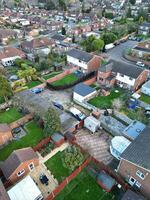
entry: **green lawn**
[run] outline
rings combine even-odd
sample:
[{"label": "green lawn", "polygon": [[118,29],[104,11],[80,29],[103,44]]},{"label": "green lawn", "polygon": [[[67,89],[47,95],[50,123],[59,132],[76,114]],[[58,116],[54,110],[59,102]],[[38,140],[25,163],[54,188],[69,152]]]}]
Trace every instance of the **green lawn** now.
[{"label": "green lawn", "polygon": [[60,86],[67,85],[73,83],[78,80],[77,76],[74,74],[71,74],[67,75],[61,79],[56,81],[51,84],[54,86]]},{"label": "green lawn", "polygon": [[44,79],[47,80],[53,77],[54,77],[59,74],[63,72],[61,71],[57,71],[59,72],[53,72],[49,74],[43,76]]},{"label": "green lawn", "polygon": [[11,108],[7,111],[4,111],[0,112],[0,123],[10,123],[15,121],[21,118],[22,116],[22,114],[18,112],[15,108]]},{"label": "green lawn", "polygon": [[146,103],[150,104],[150,96],[143,94],[142,94],[140,98],[140,100]]},{"label": "green lawn", "polygon": [[2,149],[0,151],[0,161],[3,160],[5,160],[14,150],[27,147],[33,147],[39,143],[39,141],[43,139],[44,135],[43,130],[37,126],[37,124],[33,121],[30,122],[25,125],[25,129],[27,132],[26,136],[25,136],[18,141],[13,141],[6,146]]},{"label": "green lawn", "polygon": [[95,179],[88,174],[85,169],[79,173],[61,192],[56,196],[55,200],[113,200],[117,199],[110,193],[105,192],[97,183]]},{"label": "green lawn", "polygon": [[105,96],[99,96],[95,97],[87,102],[89,103],[95,106],[95,107],[102,108],[110,108],[112,107],[112,103],[114,99],[121,97],[121,96],[123,93],[122,91],[117,89],[119,92],[114,92],[117,90],[111,90],[113,91],[109,94],[111,95]]},{"label": "green lawn", "polygon": [[0,97],[0,104],[4,103],[4,98],[2,97]]},{"label": "green lawn", "polygon": [[63,154],[63,152],[58,152],[57,154],[48,160],[45,164],[47,168],[51,171],[54,176],[58,181],[58,182],[62,182],[65,178],[71,174],[71,170],[68,170],[70,169],[64,167],[63,164],[62,158]]},{"label": "green lawn", "polygon": [[42,84],[40,81],[32,81],[26,84],[26,85],[29,89],[39,85]]}]

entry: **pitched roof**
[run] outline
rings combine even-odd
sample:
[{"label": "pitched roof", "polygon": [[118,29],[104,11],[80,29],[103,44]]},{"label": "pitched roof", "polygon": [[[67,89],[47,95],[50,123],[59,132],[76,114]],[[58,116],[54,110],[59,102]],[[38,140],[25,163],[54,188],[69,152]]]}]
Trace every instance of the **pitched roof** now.
[{"label": "pitched roof", "polygon": [[22,57],[25,56],[24,52],[19,49],[12,47],[5,47],[4,49],[0,51],[0,60],[6,58],[18,56]]},{"label": "pitched roof", "polygon": [[76,49],[74,49],[70,50],[67,54],[67,55],[75,58],[79,60],[83,61],[87,63],[93,58],[93,55],[89,53]]},{"label": "pitched roof", "polygon": [[150,127],[146,127],[142,132],[128,147],[121,155],[121,159],[122,158],[135,164],[136,165],[140,166],[146,169],[150,170],[150,133]]},{"label": "pitched roof", "polygon": [[25,148],[16,150],[12,152],[10,156],[5,160],[1,167],[3,173],[6,179],[8,179],[14,171],[18,168],[21,163],[37,158],[38,158],[37,154],[35,153],[31,147],[27,148]]},{"label": "pitched roof", "polygon": [[138,78],[138,76],[145,70],[139,67],[135,66],[134,66],[130,64],[127,64],[122,62],[116,61],[112,61],[113,63],[112,71],[118,73],[120,73],[129,77],[136,78],[134,79]]},{"label": "pitched roof", "polygon": [[74,88],[74,92],[84,97],[85,96],[86,96],[96,91],[95,89],[83,83],[81,83],[77,84]]},{"label": "pitched roof", "polygon": [[45,38],[37,38],[30,41],[26,41],[22,43],[22,47],[25,47],[26,46],[30,48],[38,48],[50,45],[54,44],[53,43],[53,41],[48,39],[49,38],[43,37]]},{"label": "pitched roof", "polygon": [[11,129],[8,124],[4,123],[5,124],[0,124],[0,133],[8,132],[12,130]]},{"label": "pitched roof", "polygon": [[103,64],[99,67],[99,71],[102,72],[108,72],[112,70],[112,64],[113,63],[109,62],[105,64]]},{"label": "pitched roof", "polygon": [[126,190],[128,191],[126,192],[121,200],[146,200],[144,197],[136,193],[129,189],[130,190]]}]

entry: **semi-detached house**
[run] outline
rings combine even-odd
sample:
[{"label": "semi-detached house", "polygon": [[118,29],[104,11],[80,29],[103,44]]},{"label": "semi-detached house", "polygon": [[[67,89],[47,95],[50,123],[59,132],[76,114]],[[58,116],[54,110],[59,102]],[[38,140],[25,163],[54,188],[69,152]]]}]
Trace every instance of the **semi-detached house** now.
[{"label": "semi-detached house", "polygon": [[73,67],[77,67],[78,70],[84,72],[82,73],[86,73],[96,71],[98,70],[101,60],[101,58],[99,56],[88,53],[87,52],[76,49],[74,49],[70,50],[67,54],[67,61],[68,65],[72,66]]}]

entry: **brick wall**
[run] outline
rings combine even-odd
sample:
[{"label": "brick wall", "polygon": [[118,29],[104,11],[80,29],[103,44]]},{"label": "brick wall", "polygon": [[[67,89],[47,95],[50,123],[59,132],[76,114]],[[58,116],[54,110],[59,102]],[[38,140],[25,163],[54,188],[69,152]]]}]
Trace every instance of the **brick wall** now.
[{"label": "brick wall", "polygon": [[29,115],[26,115],[18,120],[14,122],[9,125],[11,129],[13,129],[19,127],[19,126],[24,124],[31,120],[33,117],[33,115],[31,114],[27,114]]},{"label": "brick wall", "polygon": [[144,70],[135,81],[134,88],[134,90],[138,90],[141,85],[145,82],[146,82],[148,75],[148,70]]},{"label": "brick wall", "polygon": [[33,149],[35,152],[40,150],[47,144],[52,140],[50,139],[52,138],[48,137],[46,138],[41,141],[34,147],[33,148]]},{"label": "brick wall", "polygon": [[84,81],[84,84],[89,85],[94,84],[96,81],[96,76],[88,80]]}]

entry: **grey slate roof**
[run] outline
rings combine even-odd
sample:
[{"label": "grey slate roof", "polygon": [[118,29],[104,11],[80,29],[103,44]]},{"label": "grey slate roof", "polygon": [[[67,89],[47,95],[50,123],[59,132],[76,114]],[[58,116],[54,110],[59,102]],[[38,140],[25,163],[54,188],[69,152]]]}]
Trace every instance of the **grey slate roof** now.
[{"label": "grey slate roof", "polygon": [[64,135],[63,137],[60,133],[54,133],[51,137],[54,142],[58,142],[63,139],[64,139]]},{"label": "grey slate roof", "polygon": [[150,53],[150,49],[146,48],[143,48],[139,46],[135,46],[137,47],[132,48],[139,51],[147,52],[145,53]]},{"label": "grey slate roof", "polygon": [[95,89],[85,84],[81,83],[77,84],[74,88],[74,92],[84,97],[96,91]]},{"label": "grey slate roof", "polygon": [[7,158],[3,164],[2,163],[1,169],[6,179],[8,179],[15,170],[19,167],[21,163],[31,160],[35,158],[38,158],[37,154],[35,153],[31,147],[27,148],[20,149],[13,151],[11,155]]},{"label": "grey slate roof", "polygon": [[142,132],[127,148],[121,155],[121,159],[122,158],[133,163],[146,169],[150,170],[150,127],[146,127]]},{"label": "grey slate roof", "polygon": [[99,67],[99,71],[102,72],[108,72],[112,70],[112,63],[111,62],[107,62],[109,63],[103,64],[103,65]]},{"label": "grey slate roof", "polygon": [[73,49],[71,50],[66,54],[77,59],[83,61],[87,63],[93,58],[93,57],[94,56],[89,53],[76,49]]},{"label": "grey slate roof", "polygon": [[145,70],[139,67],[124,63],[123,62],[113,61],[113,67],[112,71],[118,73],[120,73],[129,77],[136,78],[134,79],[138,78],[138,76]]},{"label": "grey slate roof", "polygon": [[131,190],[130,189],[128,190],[127,191],[121,200],[146,200],[144,197],[138,194],[137,194]]}]

